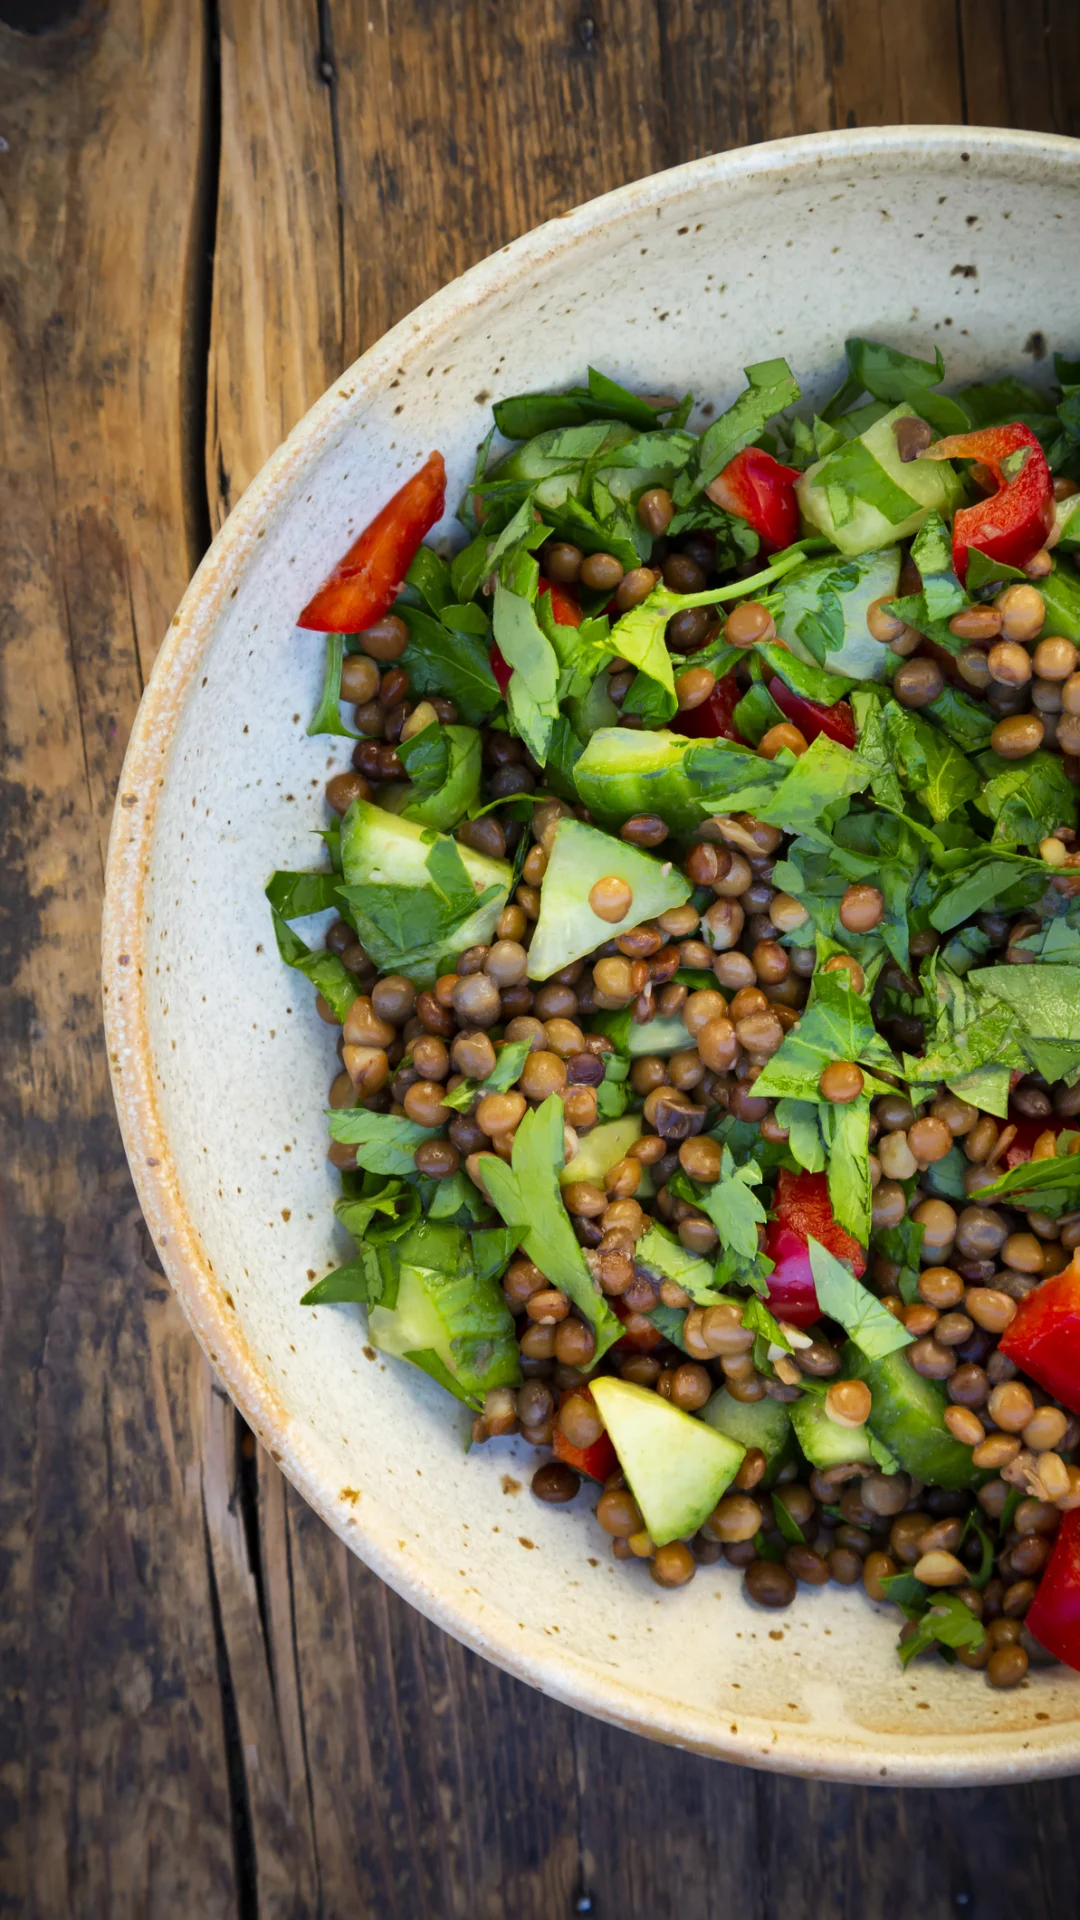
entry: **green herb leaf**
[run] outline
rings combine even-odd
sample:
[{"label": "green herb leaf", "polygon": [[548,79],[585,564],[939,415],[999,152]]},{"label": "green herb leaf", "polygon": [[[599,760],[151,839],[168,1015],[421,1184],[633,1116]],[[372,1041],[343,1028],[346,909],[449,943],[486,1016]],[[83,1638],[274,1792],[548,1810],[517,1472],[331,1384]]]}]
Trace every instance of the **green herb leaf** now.
[{"label": "green herb leaf", "polygon": [[826,1149],[829,1198],[834,1215],[839,1224],[863,1245],[867,1244],[870,1233],[872,1194],[869,1164],[869,1095],[865,1093],[854,1101],[841,1106],[823,1102],[819,1110],[819,1119]]},{"label": "green herb leaf", "polygon": [[939,350],[933,363],[928,363],[881,343],[854,337],[844,343],[850,373],[839,393],[826,408],[824,418],[832,421],[865,391],[891,407],[904,402],[942,434],[967,431],[970,419],[962,405],[932,391],[945,379],[945,365]]},{"label": "green herb leaf", "polygon": [[555,652],[541,629],[531,600],[508,589],[500,578],[495,584],[494,623],[495,639],[507,663],[514,669],[506,697],[512,725],[540,765],[545,762],[554,721],[559,717],[558,694],[559,667]]},{"label": "green herb leaf", "polygon": [[338,890],[340,886],[340,874],[336,872],[307,872],[279,870],[274,873],[265,890],[266,896],[272,908],[286,920],[306,917],[332,908],[339,909]]},{"label": "green herb leaf", "polygon": [[1007,761],[991,751],[979,756],[978,765],[985,781],[976,804],[994,820],[994,844],[1035,847],[1060,824],[1073,828],[1077,820],[1077,790],[1066,774],[1060,754],[1040,750],[1021,761]]},{"label": "green herb leaf", "polygon": [[506,1091],[517,1082],[531,1047],[531,1039],[506,1043],[499,1052],[493,1072],[482,1082],[463,1080],[461,1084],[443,1097],[443,1103],[460,1112],[469,1112],[475,1100],[489,1093]]},{"label": "green herb leaf", "polygon": [[1005,1172],[984,1187],[977,1189],[972,1197],[976,1205],[992,1205],[1001,1200],[1024,1207],[1034,1207],[1053,1218],[1076,1207],[1080,1193],[1080,1153],[1059,1153],[1056,1157],[1024,1162]]},{"label": "green herb leaf", "polygon": [[849,974],[842,970],[827,972],[820,969],[814,976],[812,998],[754,1084],[763,1088],[760,1097],[819,1103],[821,1099],[818,1084],[823,1068],[838,1059],[858,1062],[871,1072],[876,1065],[889,1072],[895,1071],[895,1058],[889,1045],[876,1030],[868,998],[851,990]]},{"label": "green herb leaf", "polygon": [[826,1163],[826,1155],[819,1122],[819,1104],[816,1100],[782,1097],[776,1102],[776,1118],[779,1125],[789,1129],[788,1146],[792,1156],[799,1166],[810,1172],[824,1171]]},{"label": "green herb leaf", "polygon": [[438,616],[455,598],[449,565],[429,547],[420,545],[406,573],[406,584],[416,590],[431,612]]},{"label": "green herb leaf", "polygon": [[936,1644],[952,1649],[961,1648],[974,1650],[982,1646],[986,1637],[983,1625],[956,1594],[936,1590],[924,1613],[919,1618],[916,1632],[899,1647],[901,1663],[905,1670],[913,1659]]},{"label": "green herb leaf", "polygon": [[493,1155],[481,1155],[480,1166],[486,1193],[528,1257],[534,1260],[551,1284],[566,1291],[593,1326],[597,1338],[596,1359],[621,1335],[621,1324],[596,1287],[563,1205],[557,1175],[563,1164],[563,1102],[554,1095],[524,1117],[515,1134],[510,1167]]},{"label": "green herb leaf", "polygon": [[399,743],[397,751],[405,767],[407,775],[419,795],[434,793],[445,784],[449,768],[450,748],[446,730],[440,722],[433,721],[417,733]]},{"label": "green herb leaf", "polygon": [[409,676],[410,696],[437,694],[450,698],[457,707],[462,721],[477,726],[501,704],[501,695],[488,659],[488,649],[477,635],[453,632],[423,611],[398,601],[394,610],[409,627],[410,641],[399,663]]},{"label": "green herb leaf", "polygon": [[380,1303],[383,1291],[383,1277],[373,1250],[360,1250],[358,1258],[339,1267],[312,1285],[301,1298],[300,1304],[310,1306],[337,1304],[361,1304],[369,1307]]},{"label": "green herb leaf", "polygon": [[770,1346],[775,1345],[789,1355],[792,1351],[791,1344],[777,1320],[758,1298],[752,1297],[744,1302],[742,1320],[742,1325],[753,1332]]},{"label": "green herb leaf", "polygon": [[847,443],[829,456],[814,477],[814,485],[829,489],[831,503],[834,492],[873,507],[892,525],[898,525],[919,510],[919,503],[899,486],[860,439]]},{"label": "green herb leaf", "polygon": [[414,1155],[417,1145],[433,1137],[431,1131],[403,1117],[377,1113],[361,1107],[327,1111],[331,1139],[354,1147],[358,1164],[371,1172],[392,1175],[416,1174]]},{"label": "green herb leaf", "polygon": [[281,914],[272,908],[273,925],[279,954],[285,963],[305,975],[322,995],[338,1019],[343,1022],[357,994],[357,983],[336,955],[326,951],[313,952],[289,926]]},{"label": "green herb leaf", "polygon": [[340,716],[341,676],[344,653],[344,635],[337,633],[326,635],[326,661],[323,686],[318,707],[306,731],[308,736],[323,735],[336,735],[356,740],[361,737],[345,725]]},{"label": "green herb leaf", "polygon": [[807,1544],[805,1535],[800,1525],[796,1522],[785,1504],[782,1488],[774,1488],[772,1492],[772,1508],[776,1525],[787,1545],[803,1545]]},{"label": "green herb leaf", "polygon": [[800,399],[800,390],[785,360],[778,358],[748,366],[745,370],[749,385],[728,410],[712,423],[701,439],[696,478],[684,497],[676,496],[676,505],[686,505],[693,496],[716,478],[737,454],[758,439],[771,418]]},{"label": "green herb leaf", "polygon": [[853,1341],[869,1359],[874,1360],[912,1343],[912,1337],[869,1290],[856,1280],[848,1267],[811,1236],[808,1240],[811,1267],[818,1299],[823,1314],[842,1325]]}]

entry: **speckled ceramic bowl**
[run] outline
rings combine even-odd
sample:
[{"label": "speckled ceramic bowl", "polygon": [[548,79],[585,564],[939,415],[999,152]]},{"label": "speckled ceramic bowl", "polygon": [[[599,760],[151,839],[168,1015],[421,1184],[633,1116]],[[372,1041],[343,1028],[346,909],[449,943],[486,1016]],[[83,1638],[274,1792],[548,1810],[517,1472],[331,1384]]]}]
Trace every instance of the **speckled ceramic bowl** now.
[{"label": "speckled ceramic bowl", "polygon": [[806,1591],[779,1617],[745,1603],[735,1573],[707,1572],[678,1594],[660,1594],[644,1570],[615,1564],[582,1496],[571,1510],[539,1506],[528,1493],[531,1452],[508,1440],[464,1454],[461,1415],[433,1383],[368,1349],[358,1309],[302,1309],[301,1291],[336,1259],[323,1109],[334,1053],[306,983],[278,963],[261,889],[273,868],[315,864],[327,769],[346,760],[303,732],[321,681],[322,645],[293,627],[296,613],[376,508],[435,445],[444,450],[456,501],[497,395],[577,381],[590,361],[644,390],[686,390],[722,407],[742,385],[742,365],[783,353],[812,394],[834,385],[843,336],[866,333],[918,351],[940,345],[958,381],[1001,368],[1029,374],[1048,343],[1078,350],[1075,276],[1061,269],[1080,224],[1080,143],[1035,134],[903,127],[807,137],[710,158],[625,188],[517,241],[427,302],[338,380],[263,469],[213,545],[169,630],[137,718],[122,777],[110,851],[104,949],[106,1021],[116,1096],[136,1186],[161,1257],[201,1343],[258,1436],[329,1525],[401,1594],[468,1645],[561,1700],[650,1736],[753,1765],[872,1782],[945,1784],[1027,1777],[1080,1768],[1080,1676],[1052,1667],[1005,1694],[963,1669],[924,1663],[903,1675],[895,1658],[896,1615],[852,1590]]}]

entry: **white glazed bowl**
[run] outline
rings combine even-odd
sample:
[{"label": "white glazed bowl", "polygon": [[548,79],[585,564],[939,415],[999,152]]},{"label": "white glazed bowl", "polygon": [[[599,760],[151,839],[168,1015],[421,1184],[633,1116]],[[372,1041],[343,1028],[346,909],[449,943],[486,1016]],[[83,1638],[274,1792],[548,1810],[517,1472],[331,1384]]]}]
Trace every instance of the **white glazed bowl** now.
[{"label": "white glazed bowl", "polygon": [[444,450],[456,503],[498,395],[575,382],[590,362],[645,391],[686,391],[722,408],[741,386],[743,365],[782,353],[815,397],[834,385],[844,335],[880,337],[915,351],[943,348],[953,381],[1004,369],[1029,374],[1042,342],[1077,352],[1076,277],[1068,272],[1080,220],[1080,143],[1029,133],[899,127],[811,136],[712,157],[622,189],[522,238],[425,303],[340,378],[261,471],[205,558],[168,633],[138,715],[122,777],[110,848],[104,954],[106,1020],[116,1096],[136,1186],[164,1264],[203,1346],[261,1441],[329,1525],[402,1595],[467,1644],[558,1699],[654,1737],[748,1764],[852,1780],[950,1784],[1063,1773],[1080,1767],[1080,1676],[1052,1667],[1005,1694],[963,1669],[922,1662],[904,1675],[895,1657],[896,1615],[851,1590],[806,1591],[780,1616],[753,1609],[732,1570],[705,1571],[683,1592],[661,1595],[643,1569],[616,1565],[582,1497],[570,1511],[542,1506],[528,1495],[531,1452],[509,1440],[464,1453],[459,1412],[434,1384],[367,1348],[359,1309],[302,1309],[299,1294],[336,1259],[323,1107],[334,1054],[307,983],[278,962],[261,889],[274,867],[317,865],[326,769],[346,760],[303,732],[322,679],[322,644],[294,628],[295,615],[376,508],[434,446]]}]

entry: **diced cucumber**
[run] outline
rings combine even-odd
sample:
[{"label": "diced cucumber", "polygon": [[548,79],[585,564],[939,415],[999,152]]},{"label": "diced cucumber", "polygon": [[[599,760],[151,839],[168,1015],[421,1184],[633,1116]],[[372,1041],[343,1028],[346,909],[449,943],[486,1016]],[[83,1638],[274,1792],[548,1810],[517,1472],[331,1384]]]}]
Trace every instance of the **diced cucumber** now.
[{"label": "diced cucumber", "polygon": [[642,1132],[641,1115],[627,1115],[621,1118],[598,1125],[582,1137],[577,1152],[560,1174],[561,1186],[586,1181],[602,1187],[606,1173],[625,1157]]},{"label": "diced cucumber", "polygon": [[845,554],[856,555],[894,543],[917,531],[931,510],[949,516],[963,497],[963,485],[948,461],[901,461],[893,426],[903,417],[917,417],[913,408],[903,404],[891,410],[849,445],[864,448],[885,477],[916,503],[914,510],[899,522],[893,522],[869,500],[847,495],[851,515],[839,522],[826,484],[815,484],[817,475],[823,475],[831,455],[809,467],[797,484],[796,491],[805,522],[822,532]]},{"label": "diced cucumber", "polygon": [[720,1387],[703,1408],[702,1419],[748,1450],[757,1447],[766,1457],[766,1470],[760,1484],[767,1488],[774,1484],[779,1471],[795,1453],[791,1414],[788,1407],[766,1396],[754,1403],[735,1400],[725,1387]]},{"label": "diced cucumber", "polygon": [[369,1314],[369,1338],[380,1351],[406,1359],[432,1353],[466,1393],[482,1393],[495,1386],[515,1384],[521,1376],[513,1322],[500,1287],[493,1278],[481,1279],[475,1272],[468,1236],[461,1228],[443,1222],[422,1222],[395,1244],[399,1265],[396,1303],[392,1309],[376,1305]]},{"label": "diced cucumber", "polygon": [[653,1541],[659,1546],[694,1533],[711,1513],[738,1470],[746,1449],[703,1421],[685,1413],[654,1392],[608,1375],[593,1380],[591,1392]]},{"label": "diced cucumber", "polygon": [[893,658],[888,649],[872,637],[866,623],[867,610],[875,600],[896,595],[901,557],[899,548],[893,545],[857,556],[846,564],[856,577],[849,589],[836,591],[836,602],[844,622],[843,645],[836,651],[827,651],[822,663],[798,634],[799,623],[807,617],[830,610],[821,604],[823,590],[845,564],[828,554],[796,572],[782,590],[783,610],[778,623],[778,634],[795,656],[810,664],[823,665],[827,670],[861,679],[885,679],[887,662]]},{"label": "diced cucumber", "polygon": [[870,1389],[873,1400],[869,1423],[872,1433],[892,1452],[902,1468],[923,1482],[953,1489],[966,1489],[978,1484],[983,1476],[972,1465],[971,1449],[954,1439],[943,1422],[947,1401],[943,1386],[914,1372],[902,1348],[871,1362],[851,1341],[843,1348],[844,1377],[862,1379]]},{"label": "diced cucumber", "polygon": [[[340,842],[343,877],[349,887],[375,883],[412,892],[432,885],[427,863],[433,840],[432,828],[401,817],[365,801],[353,801],[342,823]],[[455,843],[467,872],[478,893],[495,884],[501,892],[459,927],[444,952],[456,954],[475,944],[490,944],[498,916],[507,898],[513,876],[510,863],[488,857],[460,843]],[[433,977],[442,953],[432,953],[421,970],[412,969],[409,976],[421,983]]]},{"label": "diced cucumber", "polygon": [[[614,936],[687,901],[692,888],[680,870],[663,864],[649,854],[577,820],[565,817],[559,824],[541,886],[541,905],[529,952],[529,977],[542,981]],[[615,925],[596,914],[589,903],[590,891],[598,881],[610,875],[623,879],[632,891],[632,901],[623,920]]]},{"label": "diced cucumber", "polygon": [[569,492],[577,493],[589,464],[636,437],[634,429],[620,422],[593,421],[573,428],[557,427],[535,436],[509,453],[487,477],[489,481],[538,483],[535,496],[538,506],[555,508],[561,505]]},{"label": "diced cucumber", "polygon": [[790,1410],[795,1437],[805,1457],[812,1466],[824,1470],[851,1462],[873,1463],[867,1427],[850,1428],[833,1421],[827,1416],[822,1400],[805,1396],[792,1404]]},{"label": "diced cucumber", "polygon": [[691,833],[708,810],[701,802],[699,790],[684,772],[683,762],[691,741],[664,730],[635,730],[604,726],[592,734],[575,768],[575,780],[583,803],[600,823],[617,826],[636,813],[656,813],[677,833]]},{"label": "diced cucumber", "polygon": [[385,785],[380,788],[379,801],[389,811],[425,826],[447,831],[457,825],[479,794],[481,774],[481,744],[479,732],[473,728],[450,724],[444,729],[449,745],[449,761],[446,779],[441,787],[430,793],[418,795],[414,786],[407,782]]}]

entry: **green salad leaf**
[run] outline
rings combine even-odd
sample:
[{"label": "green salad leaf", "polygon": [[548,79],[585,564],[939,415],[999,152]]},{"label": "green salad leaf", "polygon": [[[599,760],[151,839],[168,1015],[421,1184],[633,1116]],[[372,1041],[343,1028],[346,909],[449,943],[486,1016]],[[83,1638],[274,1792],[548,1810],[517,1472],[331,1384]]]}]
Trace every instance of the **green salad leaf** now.
[{"label": "green salad leaf", "polygon": [[478,635],[451,630],[429,614],[399,601],[393,608],[409,628],[410,640],[399,663],[409,676],[410,697],[437,693],[454,701],[462,720],[470,725],[480,725],[501,703],[501,695],[488,659],[488,648]]},{"label": "green salad leaf", "polygon": [[336,955],[325,950],[313,952],[291,928],[281,914],[271,907],[275,938],[280,956],[285,963],[305,975],[322,995],[339,1021],[344,1021],[358,991],[356,979],[345,967]]},{"label": "green salad leaf", "polygon": [[676,505],[684,507],[721,472],[739,452],[759,439],[769,421],[800,398],[800,390],[785,359],[778,358],[749,366],[745,369],[748,387],[725,412],[710,425],[700,441],[696,474],[690,469],[679,478],[674,494]]},{"label": "green salad leaf", "polygon": [[423,1142],[432,1138],[431,1130],[400,1116],[377,1113],[362,1107],[326,1111],[331,1139],[355,1148],[358,1165],[373,1173],[402,1176],[415,1174],[415,1148]]},{"label": "green salad leaf", "polygon": [[527,1113],[516,1130],[510,1166],[492,1154],[481,1155],[480,1165],[484,1187],[490,1200],[528,1257],[534,1260],[553,1286],[563,1288],[591,1323],[596,1336],[596,1359],[621,1335],[621,1324],[596,1286],[563,1204],[557,1176],[564,1159],[563,1102],[553,1094],[539,1107]]},{"label": "green salad leaf", "polygon": [[346,726],[340,716],[341,680],[344,651],[344,636],[338,632],[326,635],[326,661],[323,685],[318,706],[306,730],[308,736],[323,735],[336,735],[356,740],[362,737]]},{"label": "green salad leaf", "polygon": [[438,722],[431,722],[419,732],[400,742],[397,750],[408,777],[419,795],[437,792],[445,783],[449,769],[450,747],[446,729]]},{"label": "green salad leaf", "polygon": [[301,918],[331,909],[340,909],[338,892],[341,882],[340,873],[279,870],[272,875],[265,889],[266,896],[272,908],[285,920]]},{"label": "green salad leaf", "polygon": [[913,1337],[874,1295],[856,1279],[849,1268],[811,1235],[808,1241],[811,1268],[818,1299],[823,1314],[840,1324],[868,1359],[875,1360],[912,1343]]}]

